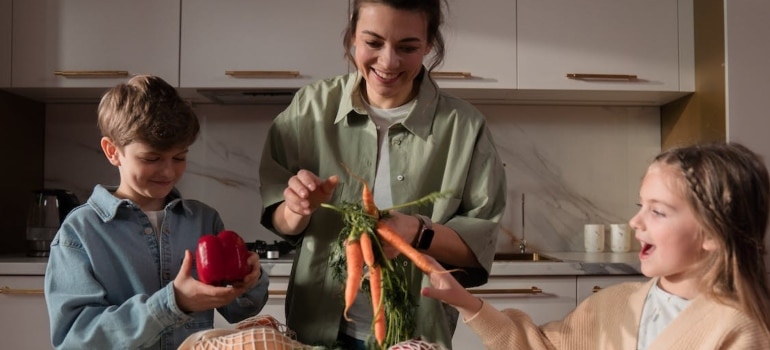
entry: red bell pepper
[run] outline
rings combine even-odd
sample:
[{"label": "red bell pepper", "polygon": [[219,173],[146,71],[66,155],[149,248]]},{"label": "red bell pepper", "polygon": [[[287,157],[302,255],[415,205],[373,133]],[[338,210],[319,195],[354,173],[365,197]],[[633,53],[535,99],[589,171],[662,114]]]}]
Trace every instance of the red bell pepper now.
[{"label": "red bell pepper", "polygon": [[211,285],[223,286],[235,282],[240,281],[251,272],[251,267],[247,261],[249,253],[245,243],[241,237],[233,231],[227,230],[223,230],[218,235],[208,234],[199,238],[196,254],[196,263],[198,278],[201,282]]}]

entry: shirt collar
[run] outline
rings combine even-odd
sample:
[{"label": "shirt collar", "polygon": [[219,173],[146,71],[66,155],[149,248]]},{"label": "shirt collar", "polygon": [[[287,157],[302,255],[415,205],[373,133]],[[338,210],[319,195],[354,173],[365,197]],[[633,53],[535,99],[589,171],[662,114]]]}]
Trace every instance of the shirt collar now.
[{"label": "shirt collar", "polygon": [[[88,198],[88,203],[105,223],[115,218],[121,207],[140,209],[131,200],[117,198],[113,193],[117,190],[117,186],[108,186],[96,185],[91,196]],[[172,210],[180,208],[184,215],[188,215],[192,214],[191,209],[187,207],[183,200],[179,191],[175,187],[166,198],[167,202],[165,209]]]},{"label": "shirt collar", "polygon": [[[419,137],[425,139],[429,136],[439,99],[439,89],[437,85],[427,72],[424,66],[421,73],[415,78],[420,81],[420,86],[415,106],[409,113],[402,124],[405,128]],[[341,98],[340,106],[335,119],[335,124],[346,120],[351,117],[357,117],[368,115],[360,89],[363,87],[363,78],[358,71],[349,74],[343,90],[343,95]]]}]

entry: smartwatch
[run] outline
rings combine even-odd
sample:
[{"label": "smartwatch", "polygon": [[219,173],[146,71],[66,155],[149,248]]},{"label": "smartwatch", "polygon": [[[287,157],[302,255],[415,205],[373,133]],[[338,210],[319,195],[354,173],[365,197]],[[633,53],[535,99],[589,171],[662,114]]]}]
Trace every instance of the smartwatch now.
[{"label": "smartwatch", "polygon": [[417,235],[415,247],[420,250],[427,250],[431,245],[434,235],[434,231],[432,227],[432,221],[427,217],[419,214],[415,214],[415,216],[420,222],[420,227],[419,231]]}]

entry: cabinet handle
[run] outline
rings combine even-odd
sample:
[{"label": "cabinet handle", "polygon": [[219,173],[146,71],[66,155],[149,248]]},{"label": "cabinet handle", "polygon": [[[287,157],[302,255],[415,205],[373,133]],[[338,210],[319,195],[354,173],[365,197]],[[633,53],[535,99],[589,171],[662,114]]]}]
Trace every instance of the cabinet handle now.
[{"label": "cabinet handle", "polygon": [[42,289],[17,289],[11,288],[7,286],[3,286],[0,290],[0,294],[13,295],[40,295],[44,294],[44,290]]},{"label": "cabinet handle", "polygon": [[594,286],[592,289],[592,293],[595,293],[601,290],[603,288],[599,286]]},{"label": "cabinet handle", "polygon": [[543,293],[542,289],[535,286],[529,288],[519,289],[467,289],[471,294],[478,295],[487,295],[510,294],[529,294],[534,295]]},{"label": "cabinet handle", "polygon": [[595,74],[573,73],[569,73],[565,76],[570,79],[583,80],[620,80],[633,81],[637,80],[637,75],[615,74]]},{"label": "cabinet handle", "polygon": [[469,72],[462,72],[440,71],[435,71],[430,73],[431,77],[437,79],[467,79],[472,77],[472,74]]},{"label": "cabinet handle", "polygon": [[268,295],[283,296],[284,296],[288,293],[284,290],[268,290]]},{"label": "cabinet handle", "polygon": [[111,78],[126,77],[129,75],[128,71],[55,71],[53,75],[61,76],[67,78]]},{"label": "cabinet handle", "polygon": [[300,71],[225,71],[226,75],[237,78],[296,78],[300,76]]}]

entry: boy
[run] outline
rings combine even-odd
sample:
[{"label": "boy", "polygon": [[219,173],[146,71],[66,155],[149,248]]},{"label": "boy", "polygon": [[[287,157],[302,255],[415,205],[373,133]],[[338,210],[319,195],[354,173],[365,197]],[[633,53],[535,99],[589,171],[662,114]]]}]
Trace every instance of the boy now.
[{"label": "boy", "polygon": [[193,111],[178,95],[174,88],[160,78],[152,76],[137,76],[105,92],[98,108],[98,124],[102,134],[101,147],[109,162],[120,170],[120,184],[116,188],[97,185],[87,203],[73,210],[64,221],[52,243],[45,279],[45,294],[51,326],[51,335],[54,348],[101,349],[134,348],[175,349],[192,333],[213,327],[213,308],[217,309],[231,323],[257,314],[267,302],[268,277],[262,273],[257,253],[251,252],[248,261],[253,270],[243,281],[227,287],[209,286],[196,280],[191,251],[195,251],[200,235],[222,231],[224,225],[219,215],[213,208],[194,200],[184,200],[174,187],[184,173],[188,148],[195,140],[199,131],[199,123]]}]

